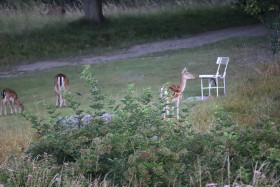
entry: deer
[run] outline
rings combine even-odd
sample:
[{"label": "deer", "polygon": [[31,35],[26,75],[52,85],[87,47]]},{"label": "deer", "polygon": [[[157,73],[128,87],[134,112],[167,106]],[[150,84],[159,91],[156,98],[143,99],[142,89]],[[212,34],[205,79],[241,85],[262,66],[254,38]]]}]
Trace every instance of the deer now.
[{"label": "deer", "polygon": [[[193,74],[189,73],[186,67],[182,70],[181,75],[181,80],[180,84],[176,85],[177,84],[170,85],[166,88],[165,86],[161,87],[160,92],[160,97],[166,99],[166,103],[168,104],[164,107],[164,119],[165,121],[166,115],[169,115],[169,104],[173,102],[176,102],[177,110],[177,119],[179,119],[179,107],[181,99],[182,99],[183,93],[185,89],[187,80],[190,79],[195,79],[195,77]],[[172,108],[172,112],[174,110],[173,106]]]},{"label": "deer", "polygon": [[63,90],[67,90],[69,86],[69,80],[65,74],[60,73],[55,75],[54,84],[54,88],[56,95],[56,107],[58,107],[58,103],[60,108],[61,108],[64,102],[64,107],[66,107],[66,100],[64,99]]},{"label": "deer", "polygon": [[17,110],[17,107],[21,112],[24,108],[24,103],[19,101],[17,94],[15,91],[9,88],[6,88],[2,90],[1,94],[2,98],[0,110],[0,116],[2,116],[2,110],[4,107],[4,113],[5,117],[7,114],[6,110],[8,102],[11,109],[11,114],[13,114],[13,107],[16,114]]}]

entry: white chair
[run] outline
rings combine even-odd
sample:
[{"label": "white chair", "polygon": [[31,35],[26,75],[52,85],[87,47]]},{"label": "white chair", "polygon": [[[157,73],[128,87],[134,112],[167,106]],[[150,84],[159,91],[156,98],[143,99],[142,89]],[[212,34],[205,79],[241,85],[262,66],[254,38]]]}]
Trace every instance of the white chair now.
[{"label": "white chair", "polygon": [[[203,90],[206,89],[210,90],[209,91],[209,96],[211,96],[211,89],[216,89],[217,94],[217,98],[219,94],[218,95],[219,88],[223,88],[224,90],[224,95],[226,95],[225,81],[227,66],[229,61],[229,57],[218,57],[217,60],[216,64],[218,64],[218,68],[216,74],[214,75],[199,75],[199,77],[201,80],[201,89],[202,99],[203,101],[204,94]],[[207,79],[208,81],[208,87],[203,87],[203,79]],[[219,87],[219,84],[218,79],[223,79],[223,86],[221,87]],[[220,74],[221,69],[225,69],[224,70],[223,74]],[[215,84],[215,86],[212,86],[213,81]],[[224,65],[224,68],[221,68],[221,65]]]}]

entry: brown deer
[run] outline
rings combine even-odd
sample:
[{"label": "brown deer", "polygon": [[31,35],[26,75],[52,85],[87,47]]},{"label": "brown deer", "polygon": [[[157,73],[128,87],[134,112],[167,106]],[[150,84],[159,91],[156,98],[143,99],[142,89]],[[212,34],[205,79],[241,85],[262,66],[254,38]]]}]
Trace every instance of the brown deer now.
[{"label": "brown deer", "polygon": [[58,103],[60,108],[62,107],[64,101],[64,105],[66,108],[66,100],[65,100],[62,92],[64,91],[62,90],[67,90],[69,86],[69,80],[65,74],[60,73],[56,75],[54,81],[54,89],[57,97],[56,100],[56,107],[58,107]]},{"label": "brown deer", "polygon": [[4,106],[4,115],[7,115],[6,108],[7,108],[7,104],[9,103],[11,110],[11,114],[13,114],[13,107],[16,114],[17,110],[17,108],[22,111],[24,109],[24,105],[23,101],[22,104],[18,99],[17,93],[13,90],[8,88],[5,88],[1,93],[2,98],[0,110],[0,117],[2,114],[2,110]]},{"label": "brown deer", "polygon": [[[181,77],[181,81],[179,85],[169,85],[167,89],[165,87],[161,87],[160,92],[161,92],[160,97],[162,98],[166,98],[167,106],[164,107],[165,112],[164,115],[164,121],[167,114],[168,116],[169,114],[169,104],[176,101],[177,111],[177,119],[179,119],[179,109],[180,101],[182,98],[184,89],[185,90],[187,79],[194,79],[195,77],[195,76],[188,72],[187,68],[186,67],[182,70]],[[172,112],[174,108],[172,106]]]}]

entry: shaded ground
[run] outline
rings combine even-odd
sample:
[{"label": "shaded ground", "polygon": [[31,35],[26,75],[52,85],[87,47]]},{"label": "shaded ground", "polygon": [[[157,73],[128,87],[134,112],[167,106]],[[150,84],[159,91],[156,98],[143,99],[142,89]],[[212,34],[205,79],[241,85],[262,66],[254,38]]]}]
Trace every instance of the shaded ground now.
[{"label": "shaded ground", "polygon": [[258,36],[265,35],[267,32],[264,26],[260,24],[255,25],[246,26],[230,28],[216,31],[206,32],[190,38],[184,39],[168,40],[137,45],[131,47],[114,54],[107,54],[98,56],[78,58],[74,62],[66,61],[41,61],[31,64],[25,65],[21,65],[14,67],[11,71],[0,72],[0,78],[10,77],[19,75],[30,72],[43,70],[61,66],[72,65],[96,64],[109,62],[117,60],[130,58],[139,56],[144,55],[150,53],[176,49],[189,48],[197,47],[202,45],[216,42],[234,37],[253,36]]}]

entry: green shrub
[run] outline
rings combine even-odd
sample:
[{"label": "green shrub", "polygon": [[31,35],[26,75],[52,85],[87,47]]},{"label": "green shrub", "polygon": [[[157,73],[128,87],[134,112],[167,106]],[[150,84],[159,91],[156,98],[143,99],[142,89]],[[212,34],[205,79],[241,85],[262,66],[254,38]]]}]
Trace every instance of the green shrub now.
[{"label": "green shrub", "polygon": [[[271,118],[267,117],[260,118],[260,122],[251,127],[241,128],[232,120],[230,114],[222,107],[213,107],[215,121],[211,131],[203,133],[191,130],[191,125],[183,118],[179,121],[171,118],[165,122],[162,118],[162,109],[165,105],[158,103],[151,103],[151,89],[146,89],[139,94],[131,84],[126,91],[123,99],[118,102],[110,100],[108,96],[102,94],[90,66],[86,66],[81,77],[89,83],[90,87],[92,105],[89,114],[94,117],[88,124],[84,124],[82,120],[84,112],[79,109],[79,105],[72,96],[67,95],[71,107],[79,118],[76,124],[61,125],[62,120],[57,120],[58,115],[50,106],[48,110],[51,118],[47,120],[39,120],[36,116],[25,114],[26,118],[32,122],[40,137],[33,143],[28,151],[35,159],[38,155],[51,154],[55,162],[61,167],[64,162],[75,164],[75,170],[77,174],[81,174],[88,178],[94,178],[107,179],[118,185],[153,185],[158,184],[163,186],[172,185],[189,185],[196,186],[210,182],[218,182],[222,184],[229,184],[235,181],[247,184],[269,184],[278,185],[277,178],[280,171],[279,140],[280,131]],[[110,123],[100,117],[106,112],[104,106],[109,109],[111,117]],[[257,163],[263,163],[260,167]]]}]

